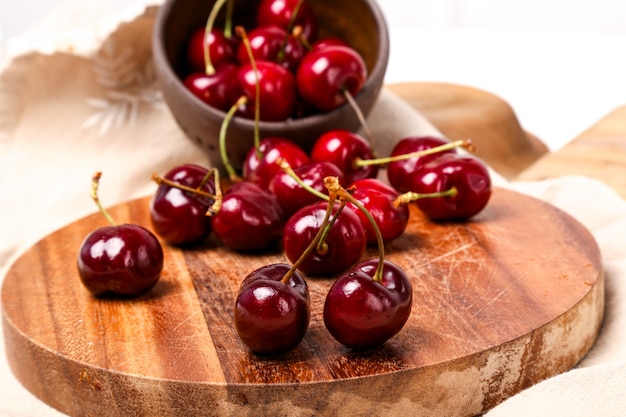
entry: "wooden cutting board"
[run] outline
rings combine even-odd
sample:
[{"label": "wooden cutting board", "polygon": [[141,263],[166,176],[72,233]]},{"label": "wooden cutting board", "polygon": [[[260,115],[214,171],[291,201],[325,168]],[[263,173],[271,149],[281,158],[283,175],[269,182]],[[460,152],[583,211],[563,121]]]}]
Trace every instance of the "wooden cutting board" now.
[{"label": "wooden cutting board", "polygon": [[[248,353],[234,332],[232,312],[239,281],[260,265],[285,260],[280,251],[254,256],[233,254],[213,239],[204,246],[189,251],[165,247],[165,269],[160,283],[147,295],[131,300],[98,299],[90,296],[79,281],[76,269],[77,250],[84,236],[106,222],[100,214],[90,215],[44,238],[25,253],[10,269],[2,287],[2,313],[8,362],[21,383],[44,402],[72,416],[422,416],[469,416],[481,413],[523,389],[574,366],[594,344],[603,317],[604,282],[599,251],[594,239],[577,221],[549,204],[505,189],[497,189],[485,210],[470,222],[433,224],[413,208],[407,232],[387,247],[387,256],[410,274],[414,292],[413,311],[405,329],[379,349],[358,353],[340,346],[325,330],[321,316],[324,297],[332,279],[308,279],[312,296],[312,324],[299,348],[281,357],[261,358]],[[112,207],[111,214],[120,221],[149,225],[149,197]]]}]

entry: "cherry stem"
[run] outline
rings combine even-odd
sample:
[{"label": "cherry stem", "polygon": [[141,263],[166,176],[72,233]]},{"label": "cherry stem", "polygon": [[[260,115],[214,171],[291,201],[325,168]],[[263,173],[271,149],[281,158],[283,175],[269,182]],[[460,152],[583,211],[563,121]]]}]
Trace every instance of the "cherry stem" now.
[{"label": "cherry stem", "polygon": [[342,92],[347,101],[353,109],[364,131],[369,143],[373,143],[373,136],[363,113],[352,95],[348,90],[344,88]]},{"label": "cherry stem", "polygon": [[[160,176],[156,173],[153,173],[151,177],[152,180],[159,185],[165,185],[185,191],[197,195],[205,197],[212,199],[216,199],[217,197],[216,195],[206,192],[201,189],[202,183],[198,188],[193,188],[165,178]],[[212,175],[212,171],[208,171],[210,172],[205,177]]]},{"label": "cherry stem", "polygon": [[288,162],[288,161],[283,158],[278,158],[276,162],[284,172],[292,178],[303,188],[323,200],[328,201],[329,197],[325,194],[320,192],[304,182],[295,172]]},{"label": "cherry stem", "polygon": [[328,224],[334,207],[337,196],[336,193],[331,192],[329,196],[327,209],[324,218],[321,223],[320,228],[313,239],[305,250],[300,256],[292,265],[290,269],[286,272],[281,281],[286,284],[294,273],[318,245],[318,243],[321,239],[324,233],[325,226]]},{"label": "cherry stem", "polygon": [[404,204],[407,204],[414,201],[419,199],[430,198],[434,198],[453,197],[458,194],[458,189],[454,186],[449,189],[445,191],[429,193],[423,193],[411,192],[411,191],[401,194],[394,199],[393,206],[396,208]]},{"label": "cherry stem", "polygon": [[451,142],[424,150],[394,156],[372,159],[365,159],[357,158],[354,162],[355,167],[361,167],[373,165],[382,165],[390,163],[433,154],[460,147],[465,148],[470,151],[475,150],[471,139],[464,139]]},{"label": "cherry stem", "polygon": [[296,25],[293,30],[292,34],[302,45],[307,51],[311,51],[313,48],[311,44],[307,38],[304,35],[302,26],[298,25]]},{"label": "cherry stem", "polygon": [[91,193],[91,197],[97,206],[100,212],[104,215],[107,220],[112,226],[117,225],[115,221],[108,211],[105,209],[101,203],[97,193],[101,176],[102,176],[102,172],[97,172],[93,175],[92,180]]},{"label": "cherry stem", "polygon": [[339,206],[337,210],[333,216],[324,227],[323,233],[321,237],[316,246],[317,253],[322,255],[328,253],[328,247],[327,238],[333,226],[339,217],[344,208],[346,204],[346,201],[341,201]]},{"label": "cherry stem", "polygon": [[216,72],[211,60],[208,42],[205,41],[208,36],[210,36],[218,14],[221,8],[228,0],[217,0],[212,9],[207,20],[205,28],[205,33],[203,43],[203,47],[205,63],[205,71],[207,75],[214,75]]},{"label": "cherry stem", "polygon": [[260,147],[260,134],[259,130],[260,112],[260,74],[257,67],[255,58],[254,58],[249,40],[245,28],[239,25],[236,29],[237,35],[241,38],[245,48],[255,75],[255,91],[254,134],[254,145],[257,152],[257,156],[260,160],[262,156],[259,149]]},{"label": "cherry stem", "polygon": [[232,19],[234,7],[234,0],[227,0],[228,2],[227,1],[226,17],[224,25],[224,34],[226,38],[230,39],[232,36]]},{"label": "cherry stem", "polygon": [[[217,214],[221,210],[223,199],[219,170],[214,168],[212,169],[213,173],[215,190],[215,198],[213,203],[207,210],[206,215],[211,216]],[[206,179],[209,174],[207,173]]]},{"label": "cherry stem", "polygon": [[381,282],[384,264],[385,253],[384,243],[381,231],[371,213],[347,190],[340,185],[337,177],[326,177],[323,182],[331,195],[336,193],[339,198],[344,202],[350,202],[355,206],[366,216],[372,227],[376,236],[378,249],[378,263],[377,268],[374,274],[373,279],[378,282]]},{"label": "cherry stem", "polygon": [[291,15],[289,23],[287,27],[288,28],[287,32],[289,33],[293,30],[297,17],[297,16],[304,1],[305,0],[299,0],[295,7],[294,8],[292,15]]},{"label": "cherry stem", "polygon": [[219,139],[219,145],[222,162],[228,174],[231,181],[236,182],[240,180],[240,178],[233,167],[230,163],[227,151],[226,150],[226,134],[228,126],[234,115],[239,107],[247,103],[248,99],[246,96],[241,96],[229,110],[226,114],[220,128]]}]

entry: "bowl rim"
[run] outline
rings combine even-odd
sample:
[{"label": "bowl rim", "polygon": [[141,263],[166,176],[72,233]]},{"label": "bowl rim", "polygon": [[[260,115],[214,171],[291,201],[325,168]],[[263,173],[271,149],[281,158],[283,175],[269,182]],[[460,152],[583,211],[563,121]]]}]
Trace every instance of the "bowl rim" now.
[{"label": "bowl rim", "polygon": [[[175,71],[166,55],[164,45],[164,30],[166,20],[177,0],[165,0],[157,10],[152,37],[152,51],[154,62],[166,64],[160,69],[166,72],[168,78],[173,80],[180,88],[186,99],[206,109],[206,111],[220,118],[224,118],[228,112],[207,105],[192,93],[184,88],[183,82]],[[378,27],[378,52],[373,69],[369,72],[364,86],[354,98],[357,102],[364,91],[377,79],[383,80],[388,64],[390,53],[390,41],[387,21],[381,9],[376,0],[361,0],[370,8],[373,17]],[[344,102],[342,105],[329,112],[318,113],[300,118],[291,118],[281,121],[258,121],[259,130],[288,131],[309,125],[313,125],[327,120],[329,114],[333,114],[349,104]],[[233,116],[230,122],[230,126],[246,129],[255,129],[255,120],[237,116]]]}]

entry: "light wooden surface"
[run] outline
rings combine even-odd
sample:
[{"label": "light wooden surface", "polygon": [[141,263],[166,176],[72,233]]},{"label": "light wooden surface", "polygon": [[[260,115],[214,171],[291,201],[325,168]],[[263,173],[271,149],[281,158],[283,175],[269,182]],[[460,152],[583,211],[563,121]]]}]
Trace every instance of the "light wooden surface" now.
[{"label": "light wooden surface", "polygon": [[[578,222],[545,202],[498,188],[485,210],[469,223],[437,224],[427,221],[414,206],[406,233],[387,247],[388,258],[402,266],[412,279],[415,305],[405,328],[381,348],[363,353],[352,352],[335,342],[324,328],[321,310],[330,279],[309,279],[312,302],[312,324],[299,348],[279,358],[259,358],[249,353],[233,331],[232,310],[239,282],[247,273],[264,264],[285,260],[280,250],[260,256],[238,256],[212,240],[196,250],[166,248],[164,277],[150,293],[134,300],[94,299],[80,284],[75,266],[78,247],[86,234],[105,223],[100,213],[84,218],[47,237],[24,254],[9,271],[2,288],[3,325],[9,364],[22,384],[45,402],[72,416],[189,416],[210,414],[216,416],[334,416],[339,415],[398,416],[470,416],[479,414],[534,383],[569,369],[591,348],[599,331],[604,305],[604,281],[599,252],[594,239]],[[149,225],[149,197],[113,207],[111,214],[119,221]]]},{"label": "light wooden surface", "polygon": [[566,175],[582,175],[602,181],[608,185],[622,197],[626,199],[626,105],[617,108],[611,112],[569,143],[556,151],[542,156],[533,164],[519,174],[517,178],[524,180],[535,180]]}]

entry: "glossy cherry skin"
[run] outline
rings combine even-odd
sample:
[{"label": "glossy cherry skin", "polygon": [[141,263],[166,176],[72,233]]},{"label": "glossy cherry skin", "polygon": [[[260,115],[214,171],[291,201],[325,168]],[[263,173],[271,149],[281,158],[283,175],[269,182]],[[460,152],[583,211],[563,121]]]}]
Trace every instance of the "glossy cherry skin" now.
[{"label": "glossy cherry skin", "polygon": [[185,77],[183,81],[185,86],[197,97],[208,105],[226,112],[231,108],[243,93],[237,78],[239,67],[232,63],[224,63],[217,67],[215,74],[209,75],[204,72],[194,72]]},{"label": "glossy cherry skin", "polygon": [[96,229],[85,238],[81,245],[77,263],[79,275],[82,283],[91,293],[97,296],[105,295],[134,296],[147,292],[156,285],[160,278],[163,267],[163,252],[161,244],[153,233],[141,226],[133,224],[122,224],[114,226],[106,226]]},{"label": "glossy cherry skin", "polygon": [[[181,245],[192,244],[203,240],[211,234],[211,218],[205,214],[214,201],[213,199],[176,188],[166,184],[160,184],[150,202],[150,218],[154,232],[168,243],[174,245]],[[174,167],[163,178],[194,189],[204,183],[200,190],[208,194],[215,194],[215,188],[213,179],[204,181],[208,173],[207,168],[194,164],[185,164]]]},{"label": "glossy cherry skin", "polygon": [[379,259],[372,259],[359,264],[348,272],[339,277],[333,284],[328,293],[325,301],[323,315],[325,326],[334,338],[345,346],[357,350],[370,349],[381,345],[398,333],[404,326],[409,318],[412,306],[412,288],[411,283],[405,272],[398,265],[385,260],[381,282],[377,282],[373,278]]},{"label": "glossy cherry skin", "polygon": [[[440,156],[445,153],[457,153],[456,148],[435,153],[393,162],[389,163],[387,167],[387,174],[389,182],[398,192],[403,193],[411,190],[411,176],[414,174],[418,167]],[[410,153],[423,151],[449,143],[445,139],[432,136],[415,136],[401,139],[393,148],[390,156],[406,155]]]},{"label": "glossy cherry skin", "polygon": [[238,43],[237,38],[230,39],[226,38],[222,30],[214,28],[209,35],[205,37],[205,28],[203,27],[193,32],[187,44],[186,56],[189,72],[206,73],[206,66],[204,52],[204,45],[208,43],[210,56],[212,65],[217,68],[221,64],[227,62],[237,63],[236,50]]},{"label": "glossy cherry skin", "polygon": [[[299,0],[262,0],[257,9],[257,26],[276,25],[287,31],[291,30],[290,26],[293,15]],[[302,27],[302,33],[309,42],[313,41],[317,35],[318,27],[316,18],[310,6],[304,1],[300,6],[294,24]]]},{"label": "glossy cherry skin", "polygon": [[[295,80],[293,76],[287,69],[276,63],[267,61],[260,61],[256,63],[259,75],[259,92],[260,120],[265,121],[283,121],[290,117],[293,113],[296,100],[296,91]],[[256,98],[257,79],[256,72],[250,62],[241,66],[238,73],[238,78],[240,86],[243,92],[248,98],[248,103],[239,110],[238,114],[243,117],[254,118]]]},{"label": "glossy cherry skin", "polygon": [[[269,190],[275,195],[282,207],[286,218],[301,208],[310,204],[320,201],[320,197],[312,193],[308,190],[300,185],[295,179],[285,172],[280,172],[274,176],[269,185]],[[338,178],[341,184],[343,181],[343,173],[334,164],[327,162],[313,162],[293,169],[298,178],[306,185],[319,192],[327,195],[328,191],[324,184],[324,178],[329,176]]]},{"label": "glossy cherry skin", "polygon": [[[363,205],[368,212],[372,215],[382,235],[383,243],[387,243],[402,235],[406,228],[409,218],[409,210],[407,205],[400,205],[396,208],[393,203],[399,194],[394,188],[378,179],[372,178],[366,178],[354,182],[350,188],[352,191],[352,196]],[[377,240],[376,235],[373,227],[366,215],[359,209],[350,202],[347,207],[352,210],[360,217],[366,232],[368,245],[377,245]]]},{"label": "glossy cherry skin", "polygon": [[374,155],[373,151],[368,141],[356,133],[341,129],[334,129],[323,134],[316,140],[311,151],[311,160],[318,162],[324,161],[333,163],[343,172],[346,183],[350,184],[360,179],[376,177],[379,169],[378,165],[372,165],[359,167],[354,164],[357,159],[373,159]]},{"label": "glossy cherry skin", "polygon": [[456,196],[448,197],[422,198],[414,201],[424,214],[432,220],[465,220],[479,213],[488,204],[492,191],[490,175],[486,166],[481,160],[471,155],[451,154],[445,154],[420,167],[412,177],[412,192],[425,193],[444,192],[455,186],[458,192]]},{"label": "glossy cherry skin", "polygon": [[[364,253],[366,246],[365,232],[359,217],[350,210],[344,209],[332,226],[326,239],[327,249],[324,254],[315,249],[300,265],[299,269],[307,275],[320,276],[327,276],[336,274],[344,271],[356,263]],[[283,233],[283,249],[286,256],[292,263],[299,259],[314,238],[321,226],[328,206],[327,202],[321,201],[304,207],[296,212],[290,217],[285,225]],[[336,213],[337,204],[332,213]]]},{"label": "glossy cherry skin", "polygon": [[283,223],[282,210],[274,195],[255,184],[247,181],[243,181],[232,185],[224,194],[221,208],[217,214],[211,216],[211,224],[213,232],[225,245],[238,252],[257,252],[269,249],[280,240]]},{"label": "glossy cherry skin", "polygon": [[301,61],[296,74],[296,82],[298,91],[301,97],[321,111],[330,111],[346,103],[345,90],[354,96],[361,90],[365,83],[368,75],[366,64],[360,54],[351,48],[337,45],[314,50],[305,55]]},{"label": "glossy cherry skin", "polygon": [[[279,64],[294,74],[305,52],[305,49],[301,42],[292,35],[290,35],[283,29],[275,25],[258,27],[248,33],[248,37],[253,57],[257,61],[271,61]],[[243,64],[250,62],[249,54],[245,45],[241,42],[237,52],[238,61]]]},{"label": "glossy cherry skin", "polygon": [[281,167],[276,163],[280,159],[284,159],[293,169],[309,163],[310,159],[307,153],[294,142],[284,138],[276,137],[269,137],[260,141],[258,150],[253,146],[249,151],[244,161],[242,171],[243,177],[248,181],[254,182],[263,188],[267,189],[274,176],[282,171]]},{"label": "glossy cherry skin", "polygon": [[286,264],[270,264],[255,270],[242,281],[235,305],[234,314],[235,327],[242,341],[252,352],[262,355],[272,355],[286,352],[296,347],[304,337],[310,323],[310,298],[307,284],[300,274],[296,271],[289,279],[287,283],[280,282],[291,267]]}]

